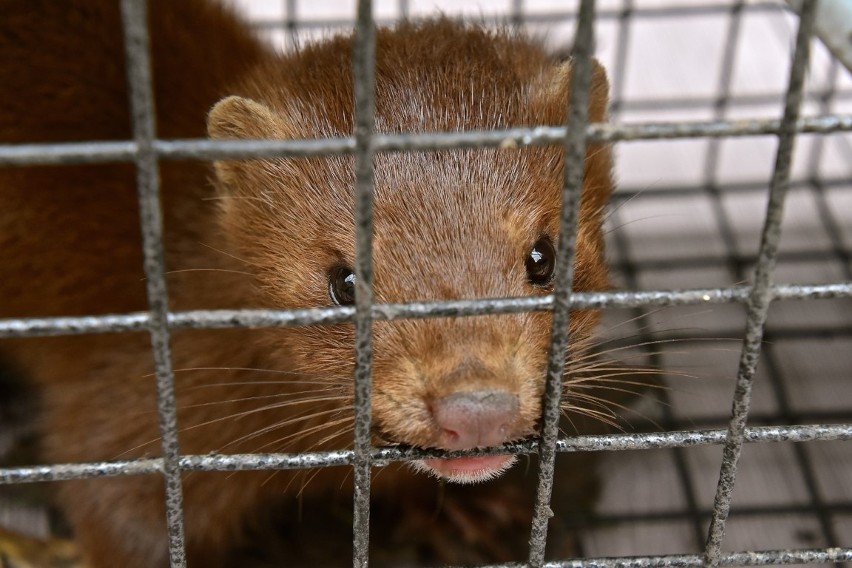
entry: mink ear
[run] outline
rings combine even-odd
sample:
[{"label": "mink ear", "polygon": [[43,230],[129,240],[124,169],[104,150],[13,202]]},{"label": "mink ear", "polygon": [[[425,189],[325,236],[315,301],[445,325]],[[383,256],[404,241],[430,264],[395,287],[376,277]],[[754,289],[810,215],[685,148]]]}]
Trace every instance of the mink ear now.
[{"label": "mink ear", "polygon": [[268,106],[253,100],[237,96],[230,96],[216,103],[209,113],[207,121],[208,134],[213,139],[258,139],[277,138],[282,136],[281,121]]},{"label": "mink ear", "polygon": [[[605,70],[596,58],[591,58],[592,65],[589,104],[589,122],[603,122],[607,120],[607,108],[609,96],[609,85]],[[567,59],[554,67],[544,88],[544,95],[548,104],[565,106],[570,97],[571,89],[571,80],[573,76],[573,59]]]},{"label": "mink ear", "polygon": [[[230,96],[217,102],[208,114],[207,123],[208,134],[213,140],[244,139],[272,139],[289,138],[286,123],[267,106],[250,99],[237,96]],[[247,161],[231,160],[218,160],[213,164],[219,181],[220,190],[230,193],[235,190],[235,184],[239,184],[241,175],[251,171],[246,168]]]}]

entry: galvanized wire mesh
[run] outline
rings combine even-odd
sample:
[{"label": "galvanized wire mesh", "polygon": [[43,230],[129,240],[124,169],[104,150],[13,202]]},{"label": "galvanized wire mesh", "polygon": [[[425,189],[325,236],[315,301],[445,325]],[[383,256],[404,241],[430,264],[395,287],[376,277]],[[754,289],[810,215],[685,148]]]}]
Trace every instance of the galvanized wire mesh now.
[{"label": "galvanized wire mesh", "polygon": [[[374,463],[436,455],[472,454],[377,448],[370,445],[370,325],[373,320],[549,310],[555,315],[542,439],[504,446],[500,451],[539,454],[541,465],[537,505],[531,533],[529,566],[695,566],[788,564],[851,561],[852,541],[836,533],[816,490],[811,490],[811,504],[820,511],[826,549],[795,549],[726,553],[721,551],[742,444],[852,439],[850,416],[830,417],[829,423],[796,424],[797,416],[783,403],[783,425],[748,427],[751,390],[766,333],[767,312],[774,301],[852,298],[850,255],[825,199],[821,213],[832,240],[833,254],[845,262],[844,280],[825,284],[773,285],[773,271],[778,255],[783,207],[790,187],[791,151],[798,135],[852,131],[852,116],[835,114],[824,104],[819,117],[799,117],[806,95],[803,90],[816,3],[806,1],[796,19],[798,30],[782,118],[726,121],[724,110],[734,101],[730,73],[720,76],[713,120],[636,124],[586,125],[585,104],[575,105],[569,127],[420,135],[374,135],[372,121],[373,10],[369,1],[358,2],[356,66],[357,129],[349,139],[310,141],[223,142],[157,140],[155,130],[144,0],[122,0],[135,139],[123,142],[0,146],[0,166],[127,161],[136,163],[150,312],[83,317],[0,320],[0,337],[149,330],[154,347],[163,453],[158,459],[0,469],[1,484],[158,472],[164,475],[172,567],[185,566],[180,476],[182,471],[229,471],[253,469],[296,469],[349,464],[355,471],[354,565],[368,565],[370,470]],[[381,305],[371,303],[372,157],[377,152],[505,145],[564,144],[568,174],[580,171],[586,141],[621,141],[702,137],[712,140],[706,159],[707,192],[720,204],[715,176],[720,150],[716,140],[770,134],[779,140],[758,256],[748,262],[731,252],[731,263],[743,277],[749,263],[754,265],[750,285],[642,291],[628,278],[632,291],[571,293],[573,238],[560,239],[559,275],[553,296]],[[322,155],[338,153],[355,154],[357,165],[357,306],[318,309],[169,312],[162,253],[162,233],[156,171],[158,160]],[[168,333],[172,329],[317,325],[355,321],[357,353],[355,449],[301,454],[190,456],[180,454]],[[728,428],[689,428],[679,423],[666,432],[558,438],[558,408],[570,310],[580,308],[639,308],[681,305],[714,305],[729,303],[745,305],[748,316]],[[708,535],[693,495],[688,512],[698,537],[704,539],[704,554],[694,554],[585,559],[544,562],[554,455],[559,452],[680,449],[719,444],[724,450]],[[595,12],[594,0],[583,0],[577,12],[559,12],[577,24],[573,47],[576,59],[575,102],[588,96],[588,62],[593,50],[593,19],[618,22],[621,32],[612,79],[614,112],[667,104],[654,100],[629,100],[622,96],[630,21],[637,17],[660,18],[726,11],[730,14],[723,68],[729,68],[739,45],[742,11],[777,10],[777,4],[768,2],[646,7],[640,10],[627,0],[617,9],[608,5]],[[565,179],[562,235],[575,234],[579,178]],[[295,44],[295,32],[321,23],[291,18],[265,25],[285,26]],[[727,218],[718,206],[714,217],[729,251],[735,250]],[[524,15],[521,2],[515,3],[511,21],[527,23],[552,19],[554,14]],[[637,264],[622,256],[620,270],[635,274]],[[799,451],[799,464],[814,487],[807,458]],[[690,493],[688,471],[678,462],[686,493]],[[815,177],[814,188],[821,192],[825,185]]]}]

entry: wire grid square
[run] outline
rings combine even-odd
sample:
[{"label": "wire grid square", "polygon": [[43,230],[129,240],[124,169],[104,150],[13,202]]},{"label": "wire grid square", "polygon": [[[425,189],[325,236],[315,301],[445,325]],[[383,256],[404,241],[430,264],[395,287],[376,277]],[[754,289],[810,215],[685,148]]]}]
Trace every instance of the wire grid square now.
[{"label": "wire grid square", "polygon": [[[791,38],[797,19],[773,3],[708,3],[697,0],[632,2],[612,0],[599,2],[599,17],[612,35],[598,39],[613,80],[615,120],[696,120],[731,117],[778,116],[789,64]],[[708,170],[709,154],[716,142],[702,139],[620,144],[617,148],[622,197],[617,196],[610,249],[615,251],[617,281],[629,289],[703,288],[738,284],[751,278],[756,250],[754,226],[746,220],[762,219],[764,208],[756,207],[754,212],[743,213],[739,206],[746,202],[765,202],[768,176],[771,172],[776,137],[727,139],[719,143],[720,157],[715,167]],[[655,479],[655,472],[676,473],[677,484],[669,477],[663,494],[678,493],[671,503],[677,508],[662,512],[673,520],[653,521],[654,511],[628,520],[629,527],[608,516],[606,504],[613,494],[604,495],[600,517],[611,526],[587,531],[583,553],[588,555],[689,553],[699,551],[704,543],[696,536],[705,533],[720,456],[719,447],[612,454],[612,460],[627,460],[628,465],[611,469],[634,473],[639,466],[649,473],[639,479]],[[815,137],[829,142],[806,163],[800,143],[794,166],[794,188],[790,198],[777,275],[779,282],[839,282],[850,279],[848,208],[833,206],[835,202],[844,203],[850,191],[833,179],[823,180],[823,164],[831,176],[849,181],[849,133]],[[849,351],[832,343],[849,339],[849,297],[837,300],[799,301],[804,308],[783,319],[784,307],[793,303],[776,302],[770,310],[770,339],[777,335],[792,344],[771,354],[780,361],[758,369],[755,410],[765,414],[764,423],[792,424],[791,418],[807,418],[794,403],[823,389],[803,386],[805,393],[780,396],[775,388],[775,406],[767,401],[766,385],[781,384],[792,394],[799,376],[813,376],[814,368],[806,365],[790,379],[778,377],[795,366],[783,357],[794,357],[799,363],[812,359],[829,364],[831,356],[814,357],[813,347],[794,347],[792,342],[812,340],[840,359],[835,369],[849,368]],[[707,80],[724,71],[721,65],[687,88],[679,80],[693,69],[683,58],[673,62],[673,53],[656,41],[668,35],[691,46],[692,56],[710,59],[705,53],[722,51],[727,42],[719,40],[740,10],[744,14],[739,35],[767,41],[772,35],[789,49],[753,50],[738,48],[727,94],[719,92],[717,83]],[[770,540],[753,539],[745,525],[748,520],[759,516],[747,511],[741,519],[735,509],[731,521],[737,535],[725,541],[726,549],[752,548],[761,541],[775,548],[796,548],[797,543],[783,537],[790,532],[815,535],[809,547],[848,545],[850,541],[832,542],[819,522],[792,523],[793,529],[768,530]],[[811,88],[829,89],[829,95],[810,95],[804,109],[830,112],[851,100],[847,73],[835,71],[826,73],[829,83],[819,83],[811,74]],[[298,30],[299,38],[322,33],[321,13],[304,12],[305,2],[280,3],[297,7],[298,17],[287,13],[273,25],[288,24],[288,29],[271,32],[287,46],[287,30]],[[714,321],[698,325],[711,339],[727,329],[728,337],[742,337],[742,305],[713,305]],[[513,17],[549,18],[563,6],[539,4],[531,1],[488,7]],[[847,389],[805,408],[830,422],[850,423],[848,405],[825,406],[821,403],[850,400]],[[694,423],[722,428],[727,417],[723,411],[700,415],[687,411],[672,424],[682,427]],[[376,15],[389,18],[425,13],[418,2],[380,3]],[[661,235],[641,226],[643,212],[669,208],[675,221],[670,225],[660,223]],[[692,341],[699,333],[637,327],[634,336]],[[843,496],[832,510],[835,534],[847,536],[849,499]],[[805,198],[809,190],[819,197],[824,182],[831,184],[824,197],[831,215],[813,216],[818,207]],[[725,402],[729,405],[732,374],[729,361],[709,385],[724,383]],[[665,318],[695,318],[697,306],[664,309]],[[646,61],[655,61],[650,89],[635,92],[634,83],[648,76]],[[756,86],[744,69],[753,67],[768,73]],[[615,493],[617,502],[627,502],[639,492],[634,487],[626,493]],[[573,29],[575,12],[564,12],[563,28]],[[816,339],[796,329],[811,320]],[[839,456],[849,455],[848,443],[824,442],[840,449]],[[629,36],[624,59],[619,61],[619,40]],[[817,248],[826,257],[811,262],[805,257],[815,252],[808,247]],[[766,515],[768,521],[760,526],[785,525],[776,516]],[[749,456],[762,454],[746,446],[743,465],[749,465]],[[350,14],[336,17],[335,26],[352,22]],[[612,541],[616,532],[628,532],[623,541]],[[714,359],[697,348],[695,358]],[[600,543],[630,543],[604,549]],[[728,166],[743,163],[753,168],[744,170]],[[661,467],[650,455],[665,456]],[[699,454],[714,454],[712,459],[696,460]],[[826,235],[833,223],[839,236]],[[726,347],[739,352],[739,344],[725,343]],[[824,271],[827,261],[840,267]],[[650,526],[657,526],[656,537],[649,536]],[[687,19],[687,25],[677,25],[676,17]],[[796,198],[809,205],[795,207]],[[696,223],[681,223],[691,215]],[[828,333],[831,342],[818,341]],[[804,216],[790,218],[791,210]],[[817,376],[833,375],[820,369]],[[655,505],[666,504],[666,499],[657,499]],[[807,498],[815,501],[812,487]],[[588,519],[592,527],[601,520]],[[774,447],[765,447],[770,457]],[[656,546],[663,537],[666,546]],[[259,25],[272,29],[270,22]],[[786,236],[791,226],[793,238]]]}]

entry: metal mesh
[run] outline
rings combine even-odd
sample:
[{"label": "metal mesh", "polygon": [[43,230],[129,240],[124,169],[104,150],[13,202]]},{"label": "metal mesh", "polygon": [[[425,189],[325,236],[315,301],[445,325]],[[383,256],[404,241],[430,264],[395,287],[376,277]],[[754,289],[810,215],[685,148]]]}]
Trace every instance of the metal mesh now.
[{"label": "metal mesh", "polygon": [[[838,515],[852,516],[852,502],[831,502],[820,493],[809,445],[793,444],[794,460],[805,481],[807,500],[800,504],[745,508],[745,515],[806,513],[816,515],[824,547],[723,553],[722,549],[743,444],[850,440],[852,432],[850,411],[802,411],[793,403],[775,344],[792,339],[852,336],[848,317],[838,325],[814,330],[767,326],[771,307],[784,302],[850,301],[852,287],[848,229],[833,207],[834,187],[848,187],[849,178],[825,179],[820,173],[828,134],[852,131],[852,116],[837,113],[833,103],[852,99],[852,91],[804,92],[816,3],[806,1],[793,21],[797,27],[782,118],[731,119],[731,109],[778,100],[775,94],[734,95],[730,70],[743,42],[743,16],[779,10],[776,2],[664,3],[640,7],[629,0],[602,3],[596,13],[594,0],[582,0],[578,11],[525,13],[523,1],[514,2],[508,17],[515,24],[534,25],[557,20],[574,25],[575,102],[588,96],[589,59],[594,45],[593,20],[618,26],[612,80],[614,124],[586,126],[585,104],[574,105],[569,127],[425,135],[373,135],[372,116],[373,9],[369,1],[359,2],[357,13],[356,90],[357,116],[355,136],[346,140],[231,142],[157,140],[155,131],[144,1],[122,0],[135,139],[126,142],[0,146],[0,165],[133,161],[136,165],[150,312],[99,317],[45,318],[0,321],[0,337],[149,330],[154,348],[163,454],[157,459],[0,469],[0,484],[157,472],[164,474],[172,567],[184,566],[180,473],[193,470],[283,469],[351,465],[355,470],[354,565],[368,565],[370,464],[433,455],[469,454],[374,448],[370,446],[370,325],[372,320],[553,310],[554,323],[542,439],[505,446],[516,453],[538,452],[541,466],[536,511],[531,531],[529,566],[668,566],[793,564],[852,561],[852,540],[835,528]],[[371,305],[372,157],[375,152],[499,145],[564,144],[566,160],[562,235],[575,235],[579,179],[586,141],[628,141],[680,138],[708,138],[700,186],[621,188],[611,220],[615,270],[627,286],[625,291],[571,294],[574,238],[561,238],[555,294],[546,297],[380,305]],[[357,306],[319,309],[169,312],[165,285],[156,168],[160,159],[303,155],[354,153],[357,166]],[[355,449],[294,455],[274,454],[191,456],[180,455],[169,344],[170,329],[312,325],[354,320],[357,351]],[[663,432],[584,436],[558,439],[558,411],[570,309],[586,307],[629,309],[633,317],[644,318],[661,306],[706,306],[744,306],[746,327],[725,333],[742,339],[730,417],[726,426],[715,417],[680,419],[670,408],[662,412]],[[588,527],[667,520],[686,522],[703,553],[568,560],[545,563],[544,554],[556,452],[670,450],[686,506],[682,512],[602,516],[579,523]],[[630,98],[625,92],[629,39],[635,20],[721,15],[725,16],[725,47],[715,97]],[[619,227],[623,203],[701,195],[709,201],[712,224],[723,245],[721,256],[640,259],[632,252],[628,233]],[[778,143],[757,255],[743,255],[726,201],[731,196],[766,193],[764,183],[724,183],[717,178],[725,140],[766,135],[776,136]],[[784,205],[790,191],[812,191],[828,244],[819,251],[779,252]],[[712,509],[701,510],[687,450],[721,445],[721,466]],[[665,285],[648,287],[644,275],[703,268],[720,260],[735,283],[675,290]],[[837,262],[839,276],[804,284],[773,284],[776,264],[815,260]],[[622,124],[617,120],[629,111],[712,107],[711,116],[701,120]],[[285,20],[260,23],[263,29],[284,29],[288,46],[299,44],[299,31],[350,23],[295,18],[295,2],[289,2]],[[759,360],[779,410],[766,416],[749,412]],[[808,178],[791,182],[793,143],[804,134],[818,137],[810,146]],[[701,340],[694,331],[685,337],[639,329],[639,345],[666,340]],[[800,117],[803,104],[817,104],[817,116]],[[399,14],[407,16],[411,7],[402,1]],[[747,427],[747,417],[764,425]],[[835,61],[831,73],[836,77],[841,73]],[[844,157],[852,155],[847,138]]]}]

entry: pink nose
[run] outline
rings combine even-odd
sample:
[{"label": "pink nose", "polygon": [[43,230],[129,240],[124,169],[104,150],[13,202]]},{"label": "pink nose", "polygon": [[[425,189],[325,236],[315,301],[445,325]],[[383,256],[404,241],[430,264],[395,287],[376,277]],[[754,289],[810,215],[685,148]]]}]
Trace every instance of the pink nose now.
[{"label": "pink nose", "polygon": [[477,391],[455,393],[437,400],[432,407],[433,416],[441,431],[438,444],[442,449],[455,450],[494,446],[506,442],[511,431],[511,427],[518,417],[518,400],[516,396],[504,391]]}]

